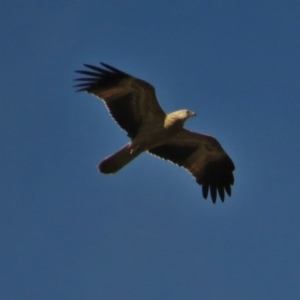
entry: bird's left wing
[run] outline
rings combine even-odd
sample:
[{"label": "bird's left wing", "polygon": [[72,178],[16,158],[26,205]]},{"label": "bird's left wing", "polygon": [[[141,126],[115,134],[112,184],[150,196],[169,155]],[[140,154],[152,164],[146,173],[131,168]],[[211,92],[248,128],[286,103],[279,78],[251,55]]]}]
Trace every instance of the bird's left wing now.
[{"label": "bird's left wing", "polygon": [[80,70],[75,72],[85,75],[85,76],[74,80],[81,82],[75,86],[80,91],[86,91],[102,99],[105,103],[110,113],[117,123],[127,132],[129,137],[134,138],[142,124],[153,118],[159,118],[163,119],[165,115],[157,100],[154,87],[145,81],[134,77],[105,63],[101,63],[102,67],[93,66],[88,64],[84,66],[91,70]]},{"label": "bird's left wing", "polygon": [[149,150],[150,153],[174,163],[187,169],[195,177],[198,184],[202,185],[203,196],[206,200],[209,192],[214,203],[217,201],[217,193],[224,203],[225,197],[225,190],[230,197],[231,193],[231,187],[234,183],[234,179],[233,172],[235,168],[234,163],[223,149],[218,141],[213,137],[192,132],[185,129],[182,129],[178,134],[165,144]]}]

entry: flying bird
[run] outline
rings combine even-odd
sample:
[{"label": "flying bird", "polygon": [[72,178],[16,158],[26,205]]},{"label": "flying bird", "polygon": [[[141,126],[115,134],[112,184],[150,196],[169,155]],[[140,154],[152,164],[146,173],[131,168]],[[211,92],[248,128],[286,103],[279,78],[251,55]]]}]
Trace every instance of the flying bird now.
[{"label": "flying bird", "polygon": [[225,192],[231,197],[231,187],[234,183],[233,171],[235,167],[233,162],[216,139],[211,136],[193,132],[182,128],[187,120],[196,115],[193,111],[186,109],[179,110],[168,114],[164,112],[157,100],[154,87],[146,81],[134,77],[105,63],[101,63],[100,67],[87,64],[83,65],[88,69],[75,71],[86,76],[75,79],[79,83],[75,85],[78,91],[85,91],[103,100],[112,117],[127,134],[131,141],[114,154],[104,159],[99,165],[100,172],[107,174],[114,174],[142,153],[147,152],[185,168],[196,178],[196,182],[202,186],[202,195],[206,200],[210,192],[213,203],[215,203],[218,195],[223,203],[225,199]]}]

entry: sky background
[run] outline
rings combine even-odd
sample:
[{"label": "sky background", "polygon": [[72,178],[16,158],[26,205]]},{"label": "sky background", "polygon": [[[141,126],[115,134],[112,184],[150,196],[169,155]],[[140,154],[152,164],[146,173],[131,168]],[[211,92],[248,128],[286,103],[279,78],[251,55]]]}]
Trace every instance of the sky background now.
[{"label": "sky background", "polygon": [[[88,1],[35,1],[7,0],[1,2],[0,85],[0,155],[1,159],[0,202],[0,298],[5,300],[34,299],[145,299],[222,299],[300,299],[299,173],[300,83],[300,1],[162,1],[114,0]],[[97,65],[101,60],[153,84],[162,107],[168,112],[183,108],[194,110],[198,117],[187,121],[187,129],[216,136],[236,164],[234,194],[223,203],[203,199],[201,189],[190,174],[174,165],[145,154],[113,176],[98,174],[97,163],[129,142],[127,136],[112,120],[101,101],[85,93],[76,93],[72,87],[76,69],[81,69],[84,62]]]}]

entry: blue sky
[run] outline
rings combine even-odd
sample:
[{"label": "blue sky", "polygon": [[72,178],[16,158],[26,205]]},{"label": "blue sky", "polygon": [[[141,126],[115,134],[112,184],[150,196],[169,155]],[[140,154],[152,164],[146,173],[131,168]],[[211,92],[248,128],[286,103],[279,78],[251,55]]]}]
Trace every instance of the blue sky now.
[{"label": "blue sky", "polygon": [[[8,300],[19,299],[232,299],[299,299],[300,246],[299,233],[299,173],[300,47],[300,4],[296,1],[139,1],[135,0],[71,1],[16,1],[3,1],[1,6],[0,83],[1,162],[0,257],[0,298]],[[122,147],[129,140],[110,117],[101,101],[85,93],[75,93],[72,87],[76,69],[81,69],[83,63],[98,64],[100,60],[152,83],[162,106],[168,112],[187,107],[196,112],[198,117],[187,121],[187,129],[216,136],[236,164],[235,183],[232,197],[216,204],[202,198],[201,188],[185,170],[148,155],[143,155],[114,176],[98,174],[97,165],[102,159]]]}]

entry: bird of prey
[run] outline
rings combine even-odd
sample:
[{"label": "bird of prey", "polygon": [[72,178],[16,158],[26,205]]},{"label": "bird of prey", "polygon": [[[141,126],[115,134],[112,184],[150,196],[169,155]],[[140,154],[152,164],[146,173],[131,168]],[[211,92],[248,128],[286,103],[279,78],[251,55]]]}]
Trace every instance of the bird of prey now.
[{"label": "bird of prey", "polygon": [[209,191],[214,204],[218,195],[223,203],[225,199],[225,191],[231,197],[231,186],[234,182],[233,172],[235,167],[233,162],[214,137],[189,131],[183,128],[185,121],[196,114],[192,111],[185,109],[166,114],[161,107],[157,100],[154,87],[145,81],[134,77],[105,63],[101,63],[100,67],[87,64],[83,65],[88,69],[75,71],[86,76],[74,80],[80,82],[75,85],[78,91],[85,91],[103,100],[112,116],[121,128],[125,130],[131,141],[117,152],[103,160],[99,165],[100,172],[107,174],[114,174],[143,152],[148,152],[156,156],[174,163],[186,169],[196,178],[196,182],[202,186],[203,197],[207,199]]}]

